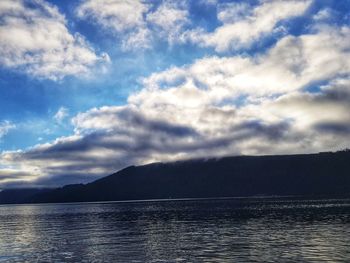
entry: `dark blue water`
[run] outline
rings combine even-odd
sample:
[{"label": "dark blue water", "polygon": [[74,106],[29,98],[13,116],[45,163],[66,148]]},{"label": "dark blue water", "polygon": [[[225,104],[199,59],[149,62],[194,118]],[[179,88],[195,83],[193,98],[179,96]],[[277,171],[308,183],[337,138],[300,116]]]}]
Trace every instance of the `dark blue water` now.
[{"label": "dark blue water", "polygon": [[236,199],[232,200],[217,200],[154,202],[29,205],[12,205],[0,206],[0,262],[212,262],[350,262],[350,200],[299,200],[277,199]]}]

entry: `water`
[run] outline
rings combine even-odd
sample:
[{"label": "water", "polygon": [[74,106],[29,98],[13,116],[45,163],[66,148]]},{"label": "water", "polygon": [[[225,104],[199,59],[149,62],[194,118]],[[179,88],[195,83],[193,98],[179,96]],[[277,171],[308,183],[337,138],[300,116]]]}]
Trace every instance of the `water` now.
[{"label": "water", "polygon": [[180,262],[350,262],[350,199],[336,200],[311,200],[265,199],[255,199],[207,200],[156,202],[69,204],[9,205],[0,206],[0,262]]}]

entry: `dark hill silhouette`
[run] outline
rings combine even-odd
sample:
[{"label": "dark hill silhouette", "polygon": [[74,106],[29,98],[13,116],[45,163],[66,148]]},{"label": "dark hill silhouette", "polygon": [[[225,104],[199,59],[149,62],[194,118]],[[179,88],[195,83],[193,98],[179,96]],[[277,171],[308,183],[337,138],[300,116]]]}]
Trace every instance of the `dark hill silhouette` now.
[{"label": "dark hill silhouette", "polygon": [[256,196],[284,196],[288,195],[299,196],[341,196],[350,195],[350,151],[341,151],[343,152],[294,155],[266,156],[241,156],[202,160],[202,159],[164,163],[156,163],[140,166],[131,166],[111,175],[87,184],[70,185],[47,192],[38,193],[27,198],[26,202],[64,202],[133,200],[154,199],[183,198],[241,197]]},{"label": "dark hill silhouette", "polygon": [[41,189],[29,188],[26,188],[22,189],[6,189],[0,192],[0,204],[10,204],[23,203],[29,203],[32,197],[40,193],[44,193],[54,190],[52,189]]}]

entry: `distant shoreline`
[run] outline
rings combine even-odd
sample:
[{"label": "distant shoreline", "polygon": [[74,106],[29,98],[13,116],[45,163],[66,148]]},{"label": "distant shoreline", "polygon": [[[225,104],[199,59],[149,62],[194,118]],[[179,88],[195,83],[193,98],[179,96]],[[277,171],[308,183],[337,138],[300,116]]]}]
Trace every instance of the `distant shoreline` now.
[{"label": "distant shoreline", "polygon": [[318,201],[322,200],[333,201],[350,200],[350,194],[346,196],[312,196],[308,195],[304,196],[291,196],[293,195],[285,196],[263,196],[229,197],[223,197],[201,198],[184,198],[170,199],[172,198],[164,199],[155,199],[133,200],[126,200],[104,201],[68,202],[62,202],[52,203],[48,202],[44,203],[10,203],[6,204],[4,203],[0,204],[0,206],[12,206],[41,205],[74,205],[85,204],[83,205],[96,204],[131,203],[141,203],[174,202],[208,201],[233,200],[238,200],[261,201],[268,202],[273,200],[277,202],[278,200],[285,201],[290,200],[294,202],[301,201]]}]

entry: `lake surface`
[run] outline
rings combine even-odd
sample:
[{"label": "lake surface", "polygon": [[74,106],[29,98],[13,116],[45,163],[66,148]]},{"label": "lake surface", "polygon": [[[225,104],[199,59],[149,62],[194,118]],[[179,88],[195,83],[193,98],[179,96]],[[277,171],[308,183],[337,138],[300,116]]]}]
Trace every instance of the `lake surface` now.
[{"label": "lake surface", "polygon": [[258,199],[202,200],[157,202],[95,203],[25,205],[0,205],[0,262],[181,262],[350,262],[350,199],[316,200],[301,200],[260,198]]}]

